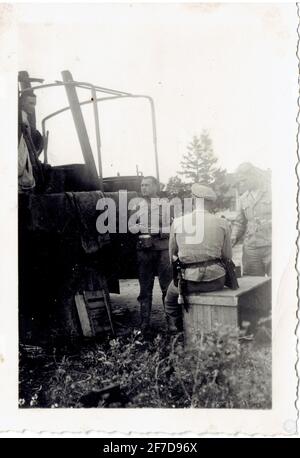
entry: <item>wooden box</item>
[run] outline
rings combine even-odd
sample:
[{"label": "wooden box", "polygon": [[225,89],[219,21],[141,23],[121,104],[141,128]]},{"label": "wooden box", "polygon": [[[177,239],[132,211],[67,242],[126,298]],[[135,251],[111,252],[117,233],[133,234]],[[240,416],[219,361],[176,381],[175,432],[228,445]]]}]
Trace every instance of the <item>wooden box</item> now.
[{"label": "wooden box", "polygon": [[185,339],[187,345],[190,343],[195,333],[203,331],[205,332],[210,331],[218,325],[235,327],[242,326],[243,322],[248,322],[251,330],[255,328],[259,319],[270,315],[271,311],[271,279],[266,277],[254,277],[246,276],[239,279],[239,289],[233,290],[226,288],[222,290],[208,293],[197,293],[187,296],[190,307],[188,312],[183,311],[183,320]]}]

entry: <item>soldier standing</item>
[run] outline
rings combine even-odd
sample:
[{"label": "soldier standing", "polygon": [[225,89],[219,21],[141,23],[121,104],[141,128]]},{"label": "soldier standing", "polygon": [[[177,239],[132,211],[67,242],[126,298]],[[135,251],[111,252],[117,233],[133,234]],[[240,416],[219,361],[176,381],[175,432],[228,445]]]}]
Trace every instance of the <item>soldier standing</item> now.
[{"label": "soldier standing", "polygon": [[19,99],[19,129],[18,160],[18,189],[19,193],[27,193],[36,190],[40,191],[44,181],[45,166],[40,162],[38,158],[42,151],[43,147],[43,138],[37,129],[30,122],[35,112],[36,100],[35,94],[31,91],[22,94]]},{"label": "soldier standing", "polygon": [[269,178],[266,173],[249,163],[243,163],[238,167],[237,172],[240,189],[243,193],[240,198],[240,202],[238,212],[232,228],[232,234],[231,239],[233,247],[243,235],[244,235],[242,265],[243,263],[243,274],[251,276],[271,276],[271,259],[272,217],[271,196]]},{"label": "soldier standing", "polygon": [[170,208],[167,201],[158,197],[159,187],[159,182],[153,176],[147,176],[142,179],[141,188],[142,198],[139,204],[139,216],[135,224],[130,225],[130,231],[138,233],[137,252],[137,257],[140,292],[138,298],[140,304],[141,322],[141,329],[144,334],[149,333],[153,289],[155,276],[158,275],[159,283],[162,293],[162,298],[163,304],[167,290],[172,277],[171,266],[170,266],[168,250],[170,223]]}]

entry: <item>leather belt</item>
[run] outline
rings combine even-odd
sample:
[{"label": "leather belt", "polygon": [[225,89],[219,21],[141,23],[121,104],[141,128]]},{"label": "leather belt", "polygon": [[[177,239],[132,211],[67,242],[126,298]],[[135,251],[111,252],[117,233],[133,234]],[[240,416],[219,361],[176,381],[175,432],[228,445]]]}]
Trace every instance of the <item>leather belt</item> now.
[{"label": "leather belt", "polygon": [[181,267],[185,269],[187,268],[194,267],[206,267],[211,265],[223,263],[222,262],[220,258],[218,258],[211,260],[201,261],[190,263],[185,263],[181,262]]}]

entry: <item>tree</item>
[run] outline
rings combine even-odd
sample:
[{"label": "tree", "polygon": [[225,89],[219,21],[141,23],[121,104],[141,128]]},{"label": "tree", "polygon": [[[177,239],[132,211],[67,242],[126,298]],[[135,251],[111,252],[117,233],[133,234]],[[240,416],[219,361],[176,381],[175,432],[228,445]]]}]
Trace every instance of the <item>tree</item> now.
[{"label": "tree", "polygon": [[175,176],[170,178],[167,184],[166,189],[167,194],[171,197],[176,196],[180,197],[181,198],[186,197],[190,195],[190,185],[183,182],[180,177],[177,175]]},{"label": "tree", "polygon": [[[194,136],[192,140],[187,147],[187,153],[183,155],[183,158],[180,164],[182,168],[175,177],[171,177],[167,185],[167,191],[174,195],[177,189],[177,194],[182,196],[186,195],[192,184],[197,183],[207,185],[213,188],[217,195],[216,208],[221,209],[228,207],[231,197],[226,195],[229,189],[229,187],[226,182],[227,171],[218,166],[218,159],[214,153],[211,139],[205,129],[200,136]],[[186,181],[182,181],[178,174],[184,177]]]}]

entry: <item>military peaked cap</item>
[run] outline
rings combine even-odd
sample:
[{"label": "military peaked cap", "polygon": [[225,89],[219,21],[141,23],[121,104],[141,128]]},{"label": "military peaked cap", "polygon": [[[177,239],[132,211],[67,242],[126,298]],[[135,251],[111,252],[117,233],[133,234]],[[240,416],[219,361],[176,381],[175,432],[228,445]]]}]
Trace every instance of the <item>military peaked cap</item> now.
[{"label": "military peaked cap", "polygon": [[216,195],[213,189],[207,186],[196,183],[194,184],[193,184],[191,189],[192,193],[193,196],[205,199],[205,200],[216,201],[217,196]]}]

